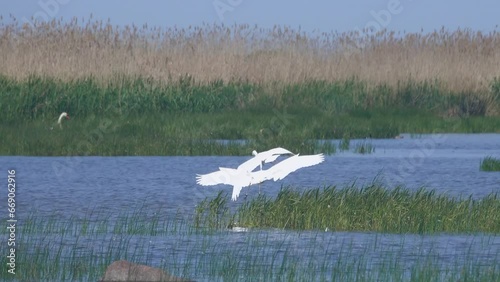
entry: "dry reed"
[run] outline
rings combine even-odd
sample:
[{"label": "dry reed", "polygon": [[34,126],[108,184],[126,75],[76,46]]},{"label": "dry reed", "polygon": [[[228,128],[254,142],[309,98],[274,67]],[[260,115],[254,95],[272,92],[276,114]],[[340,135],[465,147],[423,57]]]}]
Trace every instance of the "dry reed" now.
[{"label": "dry reed", "polygon": [[338,81],[354,77],[371,85],[385,84],[391,86],[408,81],[437,81],[444,89],[455,92],[488,92],[493,79],[500,76],[500,34],[496,30],[488,33],[462,29],[451,31],[443,29],[426,34],[381,31],[376,34],[338,33],[307,34],[301,31],[279,26],[269,29],[246,25],[206,25],[188,28],[136,26],[117,27],[108,22],[74,19],[68,22],[56,21],[38,23],[33,26],[22,25],[14,18],[7,25],[0,18],[0,74],[19,79],[35,74],[65,79],[71,79],[92,76],[106,82],[118,74],[147,77],[161,81],[177,81],[180,76],[189,75],[200,83],[217,80],[242,80],[254,83],[281,82],[286,84],[314,80]]}]

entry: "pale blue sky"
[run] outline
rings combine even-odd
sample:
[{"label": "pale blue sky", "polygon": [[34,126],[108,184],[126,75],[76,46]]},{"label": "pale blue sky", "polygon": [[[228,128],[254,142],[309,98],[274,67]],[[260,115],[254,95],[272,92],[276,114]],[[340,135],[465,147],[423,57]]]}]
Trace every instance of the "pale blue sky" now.
[{"label": "pale blue sky", "polygon": [[86,1],[82,0],[22,0],[20,1],[2,1],[0,5],[0,13],[4,18],[4,22],[9,22],[8,15],[12,14],[21,22],[28,20],[33,16],[40,19],[62,18],[66,20],[75,16],[87,19],[92,12],[95,19],[111,20],[113,25],[122,25],[134,23],[139,26],[146,22],[149,26],[175,26],[183,27],[205,23],[223,23],[227,25],[238,23],[257,24],[262,27],[271,27],[276,24],[296,27],[300,26],[305,31],[346,31],[371,26],[373,31],[385,27],[390,30],[416,32],[422,29],[427,32],[443,27],[453,30],[459,27],[485,31],[497,30],[500,22],[500,0],[460,1],[414,0],[361,0],[343,1],[321,0],[316,1],[254,0],[176,0],[169,1],[153,0],[148,1],[116,0],[101,1],[93,0]]}]

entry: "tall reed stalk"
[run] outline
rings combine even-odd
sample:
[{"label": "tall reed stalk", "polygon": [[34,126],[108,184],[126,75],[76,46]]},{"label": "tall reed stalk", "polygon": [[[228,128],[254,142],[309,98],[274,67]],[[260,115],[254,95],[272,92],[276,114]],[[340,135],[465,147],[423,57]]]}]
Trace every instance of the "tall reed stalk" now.
[{"label": "tall reed stalk", "polygon": [[14,18],[5,23],[0,18],[0,73],[15,78],[22,79],[34,74],[65,79],[95,77],[99,81],[115,80],[115,75],[140,76],[163,81],[176,80],[186,75],[204,83],[218,80],[257,83],[281,82],[287,84],[301,83],[311,80],[340,81],[356,78],[373,86],[384,84],[395,87],[402,81],[431,82],[439,81],[442,88],[457,92],[487,92],[489,83],[500,74],[500,35],[497,30],[486,32],[464,29],[450,30],[442,29],[427,33],[406,33],[384,30],[375,34],[359,32],[340,32],[308,33],[287,27],[262,28],[245,24],[228,26],[207,24],[188,28],[128,25],[123,27],[114,26],[109,22],[91,19],[83,20],[75,18],[68,21],[57,20],[36,23],[33,27],[21,24]]}]

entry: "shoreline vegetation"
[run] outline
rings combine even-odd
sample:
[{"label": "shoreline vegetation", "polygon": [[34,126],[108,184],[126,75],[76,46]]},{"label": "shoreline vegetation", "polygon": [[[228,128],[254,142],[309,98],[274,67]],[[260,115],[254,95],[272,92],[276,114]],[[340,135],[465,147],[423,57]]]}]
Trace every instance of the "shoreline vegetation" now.
[{"label": "shoreline vegetation", "polygon": [[[411,83],[396,91],[384,86],[370,92],[364,82],[353,80],[338,82],[311,81],[300,84],[284,86],[280,95],[270,95],[263,86],[237,82],[214,82],[206,86],[186,77],[177,83],[158,86],[146,79],[124,77],[120,85],[111,84],[102,86],[91,78],[66,82],[52,78],[32,76],[22,82],[0,75],[0,110],[3,114],[0,118],[0,155],[60,156],[85,155],[115,156],[146,155],[246,155],[254,149],[260,151],[274,147],[285,147],[295,152],[306,154],[321,152],[328,154],[336,152],[329,142],[319,142],[326,139],[338,139],[345,143],[351,139],[374,138],[393,138],[401,133],[469,133],[500,132],[500,119],[498,115],[490,115],[488,109],[498,107],[499,94],[492,101],[473,94],[442,93],[435,85]],[[63,121],[62,130],[56,125],[57,118],[62,111],[68,112],[72,119]],[[493,92],[500,88],[500,80],[491,86]]]},{"label": "shoreline vegetation", "polygon": [[[122,259],[159,267],[177,276],[213,280],[226,279],[233,280],[244,274],[250,277],[263,277],[274,280],[286,274],[293,280],[353,280],[372,281],[396,279],[403,280],[408,277],[425,277],[425,280],[459,280],[465,277],[483,277],[485,281],[497,281],[500,274],[498,267],[498,255],[491,254],[477,258],[477,243],[486,244],[500,233],[500,207],[498,194],[491,194],[481,199],[463,198],[449,198],[432,190],[421,189],[416,191],[401,187],[389,188],[374,184],[364,187],[347,186],[342,188],[330,187],[308,189],[301,192],[288,188],[282,189],[274,200],[263,195],[235,207],[224,192],[200,202],[190,215],[185,213],[171,214],[163,206],[152,209],[146,202],[120,211],[99,207],[87,210],[86,215],[54,212],[51,216],[42,215],[33,210],[19,226],[19,252],[31,254],[18,257],[20,280],[98,280],[111,262]],[[443,236],[470,236],[468,253],[456,257],[460,259],[442,264],[442,249],[437,246],[429,247],[422,239]],[[285,229],[290,234],[304,235],[310,239],[302,242],[308,257],[315,257],[314,263],[304,261],[304,253],[295,256],[296,243],[291,243],[287,236],[275,236]],[[372,234],[372,238],[363,243],[364,252],[352,245],[353,241],[336,241],[336,232],[350,232],[354,234]],[[400,234],[392,242],[391,249],[385,249],[378,241],[392,234]],[[324,243],[344,246],[335,250],[336,256],[325,256]],[[240,221],[237,227],[246,226],[250,229],[242,234],[227,229],[234,220]],[[420,252],[413,252],[411,261],[401,258],[412,243]],[[374,251],[380,252],[385,263],[371,265]],[[225,240],[234,240],[239,237],[246,238],[238,244],[227,244]],[[4,267],[0,274],[0,279],[11,276]],[[157,247],[163,244],[169,246],[165,251]],[[4,256],[0,262],[6,264],[8,259]],[[276,256],[277,252],[285,256]]]},{"label": "shoreline vegetation", "polygon": [[500,199],[497,193],[492,193],[480,199],[474,199],[470,196],[455,198],[424,188],[413,190],[400,186],[390,189],[374,182],[373,184],[362,187],[349,186],[340,188],[334,186],[304,190],[287,187],[282,188],[276,197],[261,195],[243,203],[233,210],[229,206],[229,196],[222,191],[212,199],[206,199],[197,206],[195,216],[195,226],[217,228],[238,226],[251,228],[299,230],[325,230],[335,232],[373,232],[402,234],[477,233],[500,234]]},{"label": "shoreline vegetation", "polygon": [[[66,23],[55,21],[22,27],[17,21],[6,25],[0,18],[0,136],[0,154],[46,156],[85,155],[247,155],[249,150],[283,146],[303,154],[318,152],[332,153],[333,149],[314,141],[324,139],[393,138],[401,133],[467,133],[500,132],[500,34],[496,31],[484,33],[467,30],[441,30],[425,34],[381,32],[375,34],[345,33],[308,34],[285,27],[266,29],[244,25],[206,25],[188,28],[116,27],[106,22],[73,20]],[[65,121],[62,131],[53,126],[62,111],[68,112],[72,120]],[[246,145],[234,140],[247,140]],[[220,144],[216,140],[230,140]]]}]

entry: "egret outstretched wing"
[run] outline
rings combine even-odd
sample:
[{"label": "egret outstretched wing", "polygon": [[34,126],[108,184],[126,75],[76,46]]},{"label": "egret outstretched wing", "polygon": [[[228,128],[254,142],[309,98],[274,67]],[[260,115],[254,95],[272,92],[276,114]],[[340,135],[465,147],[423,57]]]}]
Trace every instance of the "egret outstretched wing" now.
[{"label": "egret outstretched wing", "polygon": [[[255,157],[239,165],[237,169],[220,167],[219,170],[208,174],[200,175],[196,177],[197,184],[205,186],[222,184],[233,185],[232,200],[236,201],[242,189],[242,188],[263,182],[272,179],[275,181],[282,179],[292,172],[302,168],[312,166],[323,162],[324,158],[322,154],[306,156],[295,155],[291,152],[285,149],[279,147],[261,153],[251,152]],[[285,154],[290,154],[294,155],[266,170],[262,170],[262,163],[265,162],[267,163],[275,161],[279,156]],[[253,170],[261,165],[261,170],[253,172]]]},{"label": "egret outstretched wing", "polygon": [[221,167],[219,171],[217,171],[207,174],[202,175],[198,174],[196,178],[197,182],[197,184],[204,186],[208,186],[221,184],[232,185],[232,176],[236,174],[236,170],[234,169]]},{"label": "egret outstretched wing", "polygon": [[267,170],[266,178],[271,180],[271,178],[275,181],[280,180],[284,178],[289,174],[301,168],[307,167],[311,166],[316,165],[324,161],[324,157],[323,154],[319,154],[315,155],[309,155],[303,156],[295,155],[284,160]]}]

